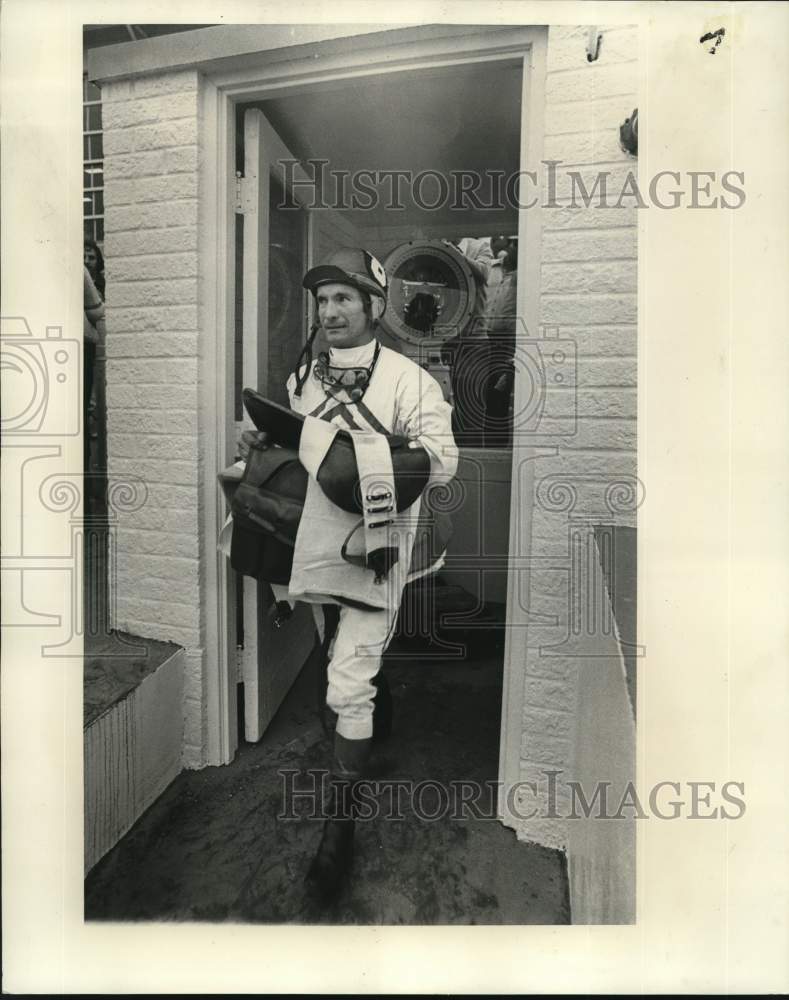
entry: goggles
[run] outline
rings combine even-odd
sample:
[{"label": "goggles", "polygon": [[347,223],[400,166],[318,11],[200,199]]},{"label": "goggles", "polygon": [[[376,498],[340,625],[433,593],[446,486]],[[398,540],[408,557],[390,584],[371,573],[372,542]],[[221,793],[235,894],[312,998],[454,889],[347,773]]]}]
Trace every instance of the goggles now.
[{"label": "goggles", "polygon": [[329,394],[334,395],[345,392],[351,402],[357,402],[362,399],[370,383],[371,378],[380,353],[381,342],[377,342],[373,358],[368,367],[345,367],[335,366],[330,363],[329,355],[325,352],[320,353],[314,365],[313,370],[314,377],[320,381],[324,388]]}]

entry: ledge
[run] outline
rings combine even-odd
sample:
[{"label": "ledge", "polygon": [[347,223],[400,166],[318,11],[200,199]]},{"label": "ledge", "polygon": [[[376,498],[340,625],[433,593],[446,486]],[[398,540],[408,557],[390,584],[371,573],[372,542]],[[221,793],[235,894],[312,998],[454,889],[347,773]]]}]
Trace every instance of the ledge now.
[{"label": "ledge", "polygon": [[83,712],[83,728],[87,728],[121,701],[169,658],[173,656],[180,647],[173,643],[141,638],[120,632],[107,635],[85,638]]},{"label": "ledge", "polygon": [[183,747],[183,680],[185,655],[182,648],[173,644],[153,641],[117,633],[101,641],[102,652],[85,656],[86,689],[94,688],[85,698],[84,757],[84,869],[86,873],[110,850],[181,771]]},{"label": "ledge", "polygon": [[238,68],[238,58],[248,57],[258,59],[261,52],[283,50],[282,57],[291,58],[298,47],[361,35],[371,35],[406,28],[405,24],[312,24],[265,24],[213,26],[181,33],[100,47],[89,52],[87,62],[88,79],[99,83],[143,74],[192,68],[214,72],[227,68]]}]

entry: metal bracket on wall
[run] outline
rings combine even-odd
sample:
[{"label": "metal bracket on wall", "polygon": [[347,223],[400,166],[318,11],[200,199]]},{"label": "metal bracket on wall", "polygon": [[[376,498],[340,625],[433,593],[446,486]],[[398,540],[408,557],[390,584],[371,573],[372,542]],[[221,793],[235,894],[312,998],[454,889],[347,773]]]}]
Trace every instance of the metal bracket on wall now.
[{"label": "metal bracket on wall", "polygon": [[586,50],[587,62],[595,62],[599,56],[600,48],[602,39],[602,35],[596,27],[590,27],[587,41]]}]

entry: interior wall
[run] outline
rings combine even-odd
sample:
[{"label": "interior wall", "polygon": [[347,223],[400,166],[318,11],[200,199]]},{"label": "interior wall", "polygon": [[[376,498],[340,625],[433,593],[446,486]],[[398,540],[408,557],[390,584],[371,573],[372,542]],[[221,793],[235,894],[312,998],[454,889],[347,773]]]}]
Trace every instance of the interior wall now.
[{"label": "interior wall", "polygon": [[384,72],[330,82],[323,86],[271,98],[257,103],[294,157],[300,160],[322,206],[345,207],[359,229],[404,225],[411,230],[405,238],[444,235],[459,228],[461,235],[498,231],[507,212],[504,182],[496,184],[490,172],[495,167],[506,178],[519,169],[522,83],[522,64],[515,56],[492,63],[475,62],[403,72]]},{"label": "interior wall", "polygon": [[344,246],[356,246],[363,243],[363,237],[359,229],[355,226],[346,213],[330,209],[321,209],[314,213],[314,228],[313,261],[318,261],[338,248]]}]

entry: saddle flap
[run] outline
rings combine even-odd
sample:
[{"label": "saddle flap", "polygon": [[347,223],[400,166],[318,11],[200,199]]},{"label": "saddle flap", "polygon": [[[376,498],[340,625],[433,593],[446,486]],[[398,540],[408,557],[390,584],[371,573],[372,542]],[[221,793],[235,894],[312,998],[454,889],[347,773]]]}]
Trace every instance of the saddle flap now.
[{"label": "saddle flap", "polygon": [[[262,487],[271,482],[277,476],[278,488],[290,489],[289,495],[303,495],[306,488],[306,473],[299,461],[298,453],[286,447],[273,446],[265,448],[251,448],[249,454],[245,471],[242,481],[251,486]],[[296,468],[288,469],[293,464]]]},{"label": "saddle flap", "polygon": [[[347,512],[362,513],[358,471],[351,432],[339,428],[319,470],[317,480],[330,500]],[[401,512],[415,502],[428,482],[430,473],[430,458],[422,447],[412,448],[402,436],[386,435],[392,457],[396,488],[396,508]],[[244,405],[258,429],[267,432],[274,443],[297,454],[306,417],[267,399],[249,388],[243,390]]]}]

